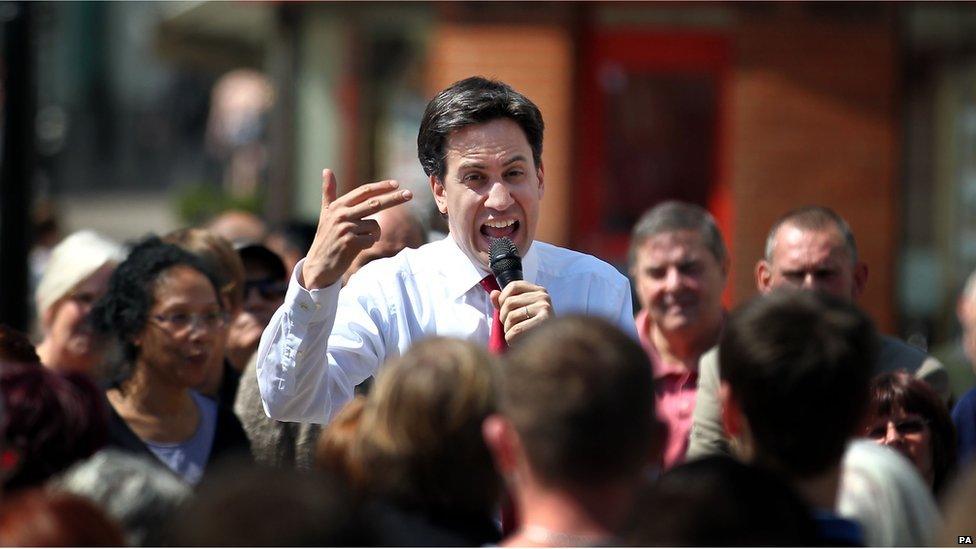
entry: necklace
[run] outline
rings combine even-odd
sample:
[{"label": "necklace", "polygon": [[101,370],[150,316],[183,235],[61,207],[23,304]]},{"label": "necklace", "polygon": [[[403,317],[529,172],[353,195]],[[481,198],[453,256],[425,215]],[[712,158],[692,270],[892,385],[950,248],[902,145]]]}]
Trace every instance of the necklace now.
[{"label": "necklace", "polygon": [[532,525],[525,525],[522,530],[524,536],[534,542],[554,546],[570,547],[603,546],[609,546],[611,539],[605,535],[587,534],[578,534],[554,531],[540,526]]}]

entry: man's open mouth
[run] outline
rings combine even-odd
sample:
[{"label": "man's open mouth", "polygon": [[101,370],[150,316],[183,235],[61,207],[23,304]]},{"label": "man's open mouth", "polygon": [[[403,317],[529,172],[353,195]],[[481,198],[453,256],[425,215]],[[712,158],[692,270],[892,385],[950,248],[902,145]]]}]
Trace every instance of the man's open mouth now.
[{"label": "man's open mouth", "polygon": [[506,220],[504,221],[490,221],[483,224],[480,229],[481,234],[489,238],[496,238],[507,237],[511,238],[517,231],[520,225],[519,221],[515,220]]}]

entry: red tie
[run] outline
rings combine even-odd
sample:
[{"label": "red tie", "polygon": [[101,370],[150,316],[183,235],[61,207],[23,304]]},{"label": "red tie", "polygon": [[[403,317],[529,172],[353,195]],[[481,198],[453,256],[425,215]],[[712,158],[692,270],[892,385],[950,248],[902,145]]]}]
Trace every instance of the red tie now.
[{"label": "red tie", "polygon": [[[501,321],[499,311],[493,307],[493,318],[491,331],[488,346],[488,350],[493,354],[503,354],[508,348],[504,333],[504,327]],[[482,288],[488,293],[494,290],[500,290],[497,281],[493,275],[489,275],[480,281]]]}]

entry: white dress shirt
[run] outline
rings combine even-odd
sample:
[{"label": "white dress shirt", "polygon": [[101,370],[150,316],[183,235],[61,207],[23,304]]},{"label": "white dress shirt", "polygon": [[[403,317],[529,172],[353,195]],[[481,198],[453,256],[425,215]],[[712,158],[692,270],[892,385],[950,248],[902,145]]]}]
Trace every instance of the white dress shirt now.
[{"label": "white dress shirt", "polygon": [[[342,290],[340,281],[326,288],[309,291],[302,287],[297,278],[304,260],[295,265],[283,306],[278,309],[262,336],[258,352],[257,375],[265,410],[275,420],[327,423],[354,395],[354,387],[375,373],[383,362],[406,351],[415,342],[432,335],[457,337],[487,344],[492,323],[493,305],[479,282],[489,273],[471,261],[449,236],[416,249],[405,249],[394,257],[373,261],[354,274]],[[523,279],[547,289],[556,315],[578,313],[605,317],[636,339],[629,281],[612,266],[594,257],[536,241],[523,259]]]}]

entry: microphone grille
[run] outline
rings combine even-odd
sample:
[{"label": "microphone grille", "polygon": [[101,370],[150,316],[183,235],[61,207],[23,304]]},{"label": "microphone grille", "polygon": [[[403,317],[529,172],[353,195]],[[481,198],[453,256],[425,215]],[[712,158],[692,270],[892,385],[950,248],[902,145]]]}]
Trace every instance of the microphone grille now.
[{"label": "microphone grille", "polygon": [[519,259],[519,255],[518,250],[512,240],[506,237],[492,239],[490,246],[489,253],[490,263],[493,264],[498,261],[512,258]]}]

